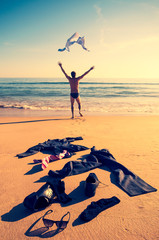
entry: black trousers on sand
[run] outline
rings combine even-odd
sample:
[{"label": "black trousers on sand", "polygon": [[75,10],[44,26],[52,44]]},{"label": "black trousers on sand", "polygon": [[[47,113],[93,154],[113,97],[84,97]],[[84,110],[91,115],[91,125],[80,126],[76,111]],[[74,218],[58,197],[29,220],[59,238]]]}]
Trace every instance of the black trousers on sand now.
[{"label": "black trousers on sand", "polygon": [[62,179],[68,176],[70,176],[83,173],[96,168],[101,167],[107,167],[111,173],[111,181],[123,190],[130,196],[134,196],[146,193],[157,191],[158,190],[154,188],[148,184],[135,174],[133,173],[124,166],[116,161],[116,160],[113,156],[107,149],[97,150],[96,150],[94,146],[91,150],[91,152],[85,160],[79,161],[71,161],[65,164],[65,166],[60,170],[54,171],[50,170],[48,174],[50,176],[54,178],[58,178]]}]

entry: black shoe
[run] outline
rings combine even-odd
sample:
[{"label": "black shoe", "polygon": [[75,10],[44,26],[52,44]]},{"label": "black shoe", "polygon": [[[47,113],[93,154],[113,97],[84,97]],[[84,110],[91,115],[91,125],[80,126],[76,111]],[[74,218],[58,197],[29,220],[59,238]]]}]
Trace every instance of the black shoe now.
[{"label": "black shoe", "polygon": [[96,188],[98,187],[99,183],[99,181],[95,173],[90,173],[86,180],[85,185],[85,192],[86,196],[90,197],[94,196],[96,192]]},{"label": "black shoe", "polygon": [[48,182],[51,186],[57,198],[57,199],[60,203],[64,203],[65,204],[72,200],[73,199],[69,197],[65,192],[65,185],[64,181],[58,180],[60,179],[50,179]]},{"label": "black shoe", "polygon": [[50,205],[52,201],[55,196],[52,186],[48,183],[46,183],[36,192],[34,192],[26,197],[23,202],[24,206],[29,209],[33,211],[37,211],[45,208]]},{"label": "black shoe", "polygon": [[87,222],[91,220],[97,216],[98,214],[107,209],[119,203],[120,201],[117,197],[113,196],[115,197],[105,199],[101,199],[96,202],[93,202],[89,205],[87,207],[80,215],[79,217],[84,221]]}]

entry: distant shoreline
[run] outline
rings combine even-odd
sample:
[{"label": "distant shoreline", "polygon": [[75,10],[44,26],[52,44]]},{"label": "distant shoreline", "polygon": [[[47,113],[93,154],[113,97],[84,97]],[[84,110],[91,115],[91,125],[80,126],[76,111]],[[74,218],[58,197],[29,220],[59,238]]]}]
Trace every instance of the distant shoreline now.
[{"label": "distant shoreline", "polygon": [[[0,118],[10,117],[8,118],[16,117],[28,117],[26,118],[33,117],[57,117],[62,116],[67,117],[71,117],[71,111],[64,111],[42,110],[38,110],[20,109],[10,109],[0,108]],[[84,111],[82,112],[84,116],[159,116],[159,113],[146,113],[140,112],[136,113],[132,112],[113,112],[91,112]],[[75,116],[78,117],[79,117],[78,111],[76,109],[76,113]]]}]

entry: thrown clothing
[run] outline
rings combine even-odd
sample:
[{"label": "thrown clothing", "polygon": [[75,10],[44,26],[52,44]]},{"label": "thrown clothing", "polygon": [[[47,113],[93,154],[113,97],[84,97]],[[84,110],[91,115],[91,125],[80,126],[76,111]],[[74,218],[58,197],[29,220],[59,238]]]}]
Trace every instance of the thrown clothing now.
[{"label": "thrown clothing", "polygon": [[146,193],[157,191],[158,190],[154,188],[148,184],[121,164],[117,162],[115,158],[113,156],[107,149],[97,150],[96,150],[94,146],[91,150],[91,152],[85,160],[79,161],[71,161],[65,164],[65,166],[60,170],[54,171],[50,170],[48,174],[50,176],[56,178],[66,178],[64,177],[82,173],[98,167],[106,167],[110,170],[111,174],[111,178],[113,182],[114,183],[119,187],[125,191],[129,196],[135,196]]},{"label": "thrown clothing", "polygon": [[62,52],[66,50],[69,52],[70,51],[69,47],[73,45],[75,43],[79,44],[80,45],[81,45],[84,50],[89,51],[85,46],[85,37],[80,37],[79,33],[77,32],[75,32],[66,42],[65,47],[61,49],[58,49],[58,51]]},{"label": "thrown clothing", "polygon": [[60,139],[56,139],[52,140],[48,139],[48,140],[44,142],[34,146],[28,149],[26,152],[19,154],[15,155],[19,158],[21,158],[25,157],[30,156],[39,152],[47,153],[48,152],[53,155],[57,155],[63,152],[63,150],[67,150],[70,154],[72,157],[71,152],[72,154],[76,152],[81,151],[88,149],[88,148],[84,146],[71,144],[71,142],[73,142],[79,140],[83,140],[83,138],[82,137],[78,137],[74,138],[68,137],[69,138]]}]

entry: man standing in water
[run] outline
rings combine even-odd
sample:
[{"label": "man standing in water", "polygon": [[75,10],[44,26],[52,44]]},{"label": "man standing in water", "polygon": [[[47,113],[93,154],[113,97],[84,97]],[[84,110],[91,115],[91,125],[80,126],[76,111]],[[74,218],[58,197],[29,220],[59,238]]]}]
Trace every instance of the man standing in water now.
[{"label": "man standing in water", "polygon": [[62,66],[62,63],[59,62],[58,64],[60,67],[62,71],[68,80],[69,80],[71,93],[70,94],[71,108],[72,114],[72,118],[74,118],[74,105],[75,99],[78,104],[79,112],[80,116],[83,117],[82,113],[81,112],[81,101],[79,93],[79,81],[87,74],[92,70],[94,69],[94,66],[92,67],[82,75],[78,77],[76,77],[76,72],[72,71],[71,73],[71,77],[67,75],[65,71]]}]

